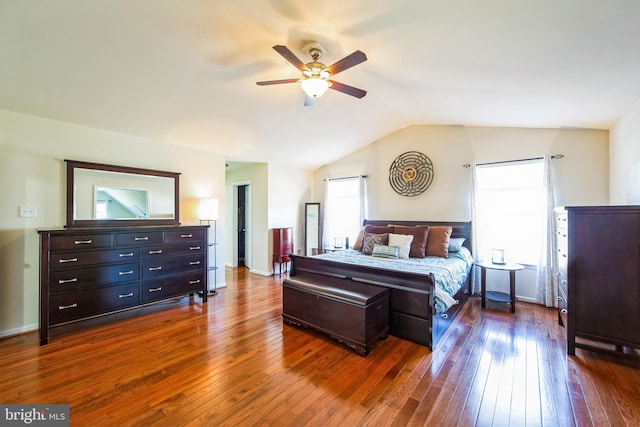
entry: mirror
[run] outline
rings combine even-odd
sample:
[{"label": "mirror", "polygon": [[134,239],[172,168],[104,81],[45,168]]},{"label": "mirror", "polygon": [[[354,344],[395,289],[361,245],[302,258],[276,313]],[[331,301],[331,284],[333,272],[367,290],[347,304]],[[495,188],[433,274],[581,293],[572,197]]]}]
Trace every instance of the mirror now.
[{"label": "mirror", "polygon": [[320,247],[322,241],[321,236],[321,218],[320,203],[305,203],[305,255],[309,256],[316,255],[321,252]]},{"label": "mirror", "polygon": [[179,173],[66,160],[67,164],[67,227],[112,226],[171,225],[179,225]]}]

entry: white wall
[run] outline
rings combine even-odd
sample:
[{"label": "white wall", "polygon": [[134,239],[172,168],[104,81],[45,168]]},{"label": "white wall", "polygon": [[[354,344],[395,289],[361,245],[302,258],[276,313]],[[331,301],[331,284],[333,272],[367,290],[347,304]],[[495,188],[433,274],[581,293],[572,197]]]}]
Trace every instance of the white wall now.
[{"label": "white wall", "polygon": [[[37,328],[39,291],[39,241],[37,229],[61,227],[65,225],[65,159],[69,159],[180,172],[180,219],[183,224],[197,224],[196,200],[203,197],[218,197],[224,210],[224,154],[167,144],[126,135],[0,110],[0,336]],[[19,205],[37,206],[38,214],[37,218],[18,218]],[[218,265],[224,265],[220,254]],[[218,275],[218,280],[224,281],[224,275]]]},{"label": "white wall", "polygon": [[640,99],[625,113],[611,131],[610,164],[610,203],[616,205],[640,205]]},{"label": "white wall", "polygon": [[[269,164],[269,202],[268,225],[269,229],[278,228],[293,228],[294,242],[294,253],[303,254],[304,236],[304,203],[311,201],[311,172],[296,168],[289,165],[279,165]],[[269,250],[270,260],[273,254],[273,235],[270,231],[270,245]]]},{"label": "white wall", "polygon": [[[361,174],[370,176],[367,180],[369,205],[369,217],[373,219],[467,221],[471,219],[471,169],[462,167],[468,163],[479,163],[537,157],[547,154],[563,154],[565,158],[552,161],[556,185],[556,205],[589,205],[608,204],[608,132],[596,130],[544,129],[414,125],[390,134],[362,149],[317,170],[314,175],[314,194],[324,194],[324,179],[333,177],[350,176]],[[424,193],[416,197],[403,197],[394,192],[388,181],[389,167],[398,155],[411,150],[419,151],[428,156],[434,164],[435,178],[430,188]],[[517,295],[522,299],[533,301],[535,274],[534,270],[518,273]],[[499,290],[508,287],[508,275],[487,278],[495,283]]]},{"label": "white wall", "polygon": [[226,196],[228,201],[226,212],[227,223],[226,232],[226,242],[225,263],[228,267],[232,265],[234,250],[234,237],[237,232],[234,223],[234,204],[233,199],[234,183],[250,184],[251,190],[251,199],[250,235],[248,249],[250,253],[248,266],[252,272],[264,275],[269,275],[270,269],[268,225],[268,167],[266,163],[259,163],[232,170],[226,172]]}]

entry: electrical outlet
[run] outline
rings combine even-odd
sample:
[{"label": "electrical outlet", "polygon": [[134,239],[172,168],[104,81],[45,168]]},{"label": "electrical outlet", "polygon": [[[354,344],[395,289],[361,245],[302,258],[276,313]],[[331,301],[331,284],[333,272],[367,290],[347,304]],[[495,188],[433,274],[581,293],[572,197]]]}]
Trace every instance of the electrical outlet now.
[{"label": "electrical outlet", "polygon": [[37,217],[37,207],[33,206],[20,205],[19,210],[19,217],[26,218],[33,218]]}]

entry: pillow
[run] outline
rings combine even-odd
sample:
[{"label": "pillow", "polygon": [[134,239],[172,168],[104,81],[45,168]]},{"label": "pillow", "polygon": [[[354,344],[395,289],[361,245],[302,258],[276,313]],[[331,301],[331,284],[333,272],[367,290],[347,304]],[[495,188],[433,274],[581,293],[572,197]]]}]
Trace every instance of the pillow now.
[{"label": "pillow", "polygon": [[448,251],[449,252],[459,252],[461,249],[465,240],[465,238],[450,238],[449,242]]},{"label": "pillow", "polygon": [[364,228],[362,228],[359,233],[353,246],[354,251],[355,250],[362,251],[363,242],[364,236]]},{"label": "pillow", "polygon": [[375,245],[387,245],[388,241],[388,233],[376,234],[369,233],[365,232],[364,235],[362,253],[366,255],[371,255],[373,251]]},{"label": "pillow", "polygon": [[429,228],[426,253],[427,256],[436,256],[446,258],[448,258],[448,249],[450,237],[453,228],[449,226],[434,226]]},{"label": "pillow", "polygon": [[371,255],[375,257],[388,258],[397,259],[399,256],[400,248],[397,246],[393,246],[375,244]]},{"label": "pillow", "polygon": [[409,256],[415,258],[425,258],[429,228],[426,226],[421,225],[413,226],[407,226],[393,225],[393,234],[412,235],[413,237]]},{"label": "pillow", "polygon": [[414,238],[414,235],[408,235],[396,234],[390,233],[388,239],[388,246],[395,246],[399,248],[399,252],[398,257],[404,259],[408,259],[410,255],[411,244]]}]

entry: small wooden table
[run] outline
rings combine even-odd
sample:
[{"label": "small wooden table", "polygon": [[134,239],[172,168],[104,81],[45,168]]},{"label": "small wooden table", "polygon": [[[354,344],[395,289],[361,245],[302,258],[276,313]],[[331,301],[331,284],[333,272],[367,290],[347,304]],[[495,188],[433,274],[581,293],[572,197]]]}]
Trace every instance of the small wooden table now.
[{"label": "small wooden table", "polygon": [[[488,299],[492,301],[511,304],[511,312],[515,313],[515,272],[524,269],[523,265],[515,263],[497,264],[487,261],[480,261],[475,264],[481,268],[481,295],[482,301],[480,306],[484,309],[486,306],[486,300]],[[509,294],[495,291],[486,291],[486,269],[509,271],[510,283]]]}]

